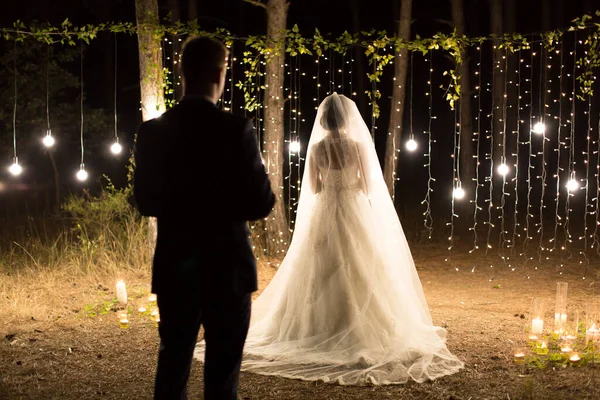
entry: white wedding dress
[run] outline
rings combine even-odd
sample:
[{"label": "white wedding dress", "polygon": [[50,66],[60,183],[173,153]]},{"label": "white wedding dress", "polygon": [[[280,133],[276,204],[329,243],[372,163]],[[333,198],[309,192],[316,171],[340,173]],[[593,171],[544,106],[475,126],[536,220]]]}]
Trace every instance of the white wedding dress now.
[{"label": "white wedding dress", "polygon": [[[334,381],[341,384],[382,384],[405,383],[410,379],[420,382],[457,372],[464,365],[445,346],[445,330],[433,325],[411,254],[389,195],[385,186],[372,141],[354,103],[345,97],[334,94],[326,99],[320,107],[310,141],[295,231],[289,251],[273,279],[253,304],[251,324],[244,351],[242,371],[307,380]],[[200,342],[196,353],[202,360],[204,348]]]}]

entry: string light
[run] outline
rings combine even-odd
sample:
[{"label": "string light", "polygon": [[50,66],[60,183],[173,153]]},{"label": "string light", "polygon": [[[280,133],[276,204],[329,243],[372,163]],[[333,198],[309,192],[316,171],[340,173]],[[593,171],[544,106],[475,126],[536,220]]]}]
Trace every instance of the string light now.
[{"label": "string light", "polygon": [[290,144],[289,148],[291,153],[299,153],[300,151],[300,146],[301,146],[299,142],[297,141],[291,141]]},{"label": "string light", "polygon": [[122,147],[119,141],[117,123],[118,120],[117,115],[117,70],[118,72],[117,65],[117,57],[118,53],[117,50],[118,49],[117,44],[117,37],[115,33],[114,40],[114,128],[115,142],[111,145],[110,149],[113,154],[116,155],[120,154],[122,151]]},{"label": "string light", "polygon": [[418,146],[416,141],[414,139],[414,134],[411,134],[410,138],[409,139],[406,144],[406,149],[411,152],[415,151],[416,150]]},{"label": "string light", "polygon": [[84,94],[83,65],[83,44],[80,39],[80,110],[81,114],[80,129],[81,158],[80,168],[76,174],[76,178],[80,181],[84,181],[88,179],[88,174],[85,169],[84,160],[84,110],[83,105]]},{"label": "string light", "polygon": [[574,171],[573,171],[569,180],[566,185],[566,187],[569,192],[573,192],[579,189],[579,184],[576,178],[575,173]]},{"label": "string light", "polygon": [[563,123],[562,119],[563,113],[563,98],[565,95],[563,91],[564,81],[563,77],[564,63],[564,41],[561,41],[560,46],[560,50],[556,50],[560,54],[559,83],[559,87],[558,100],[554,100],[558,103],[558,118],[557,149],[555,150],[557,153],[557,165],[555,177],[556,181],[555,210],[555,220],[554,233],[553,237],[550,241],[552,244],[552,248],[548,251],[553,252],[557,249],[558,237],[558,229],[561,224],[562,219],[559,212],[560,200],[561,176],[561,147],[566,145],[565,144],[562,139]]},{"label": "string light", "polygon": [[497,167],[497,171],[501,176],[505,177],[509,172],[509,168],[505,162],[504,161]]},{"label": "string light", "polygon": [[23,170],[22,166],[18,163],[17,149],[17,145],[16,122],[18,93],[17,84],[17,41],[15,38],[14,47],[14,60],[13,64],[14,72],[14,98],[13,121],[13,148],[14,154],[13,159],[13,163],[8,169],[10,173],[14,176],[19,176]]},{"label": "string light", "polygon": [[[473,140],[475,143],[475,149],[476,153],[474,157],[476,160],[475,177],[473,178],[474,186],[474,198],[473,202],[474,206],[473,213],[473,225],[470,229],[473,233],[473,246],[469,253],[473,253],[475,250],[479,249],[478,242],[477,225],[478,227],[478,214],[482,209],[479,205],[478,196],[479,188],[485,185],[479,181],[480,151],[480,143],[481,121],[482,108],[481,101],[481,89],[482,83],[481,76],[482,51],[481,46],[477,46],[478,56],[477,69],[475,72],[477,79],[477,85],[475,86],[477,102],[478,111],[476,119],[477,121],[477,127],[476,132],[473,133]],[[475,267],[474,266],[472,270],[473,272]]]},{"label": "string light", "polygon": [[[562,267],[565,260],[569,260],[572,256],[569,250],[568,244],[572,242],[572,236],[570,232],[570,215],[571,211],[570,204],[570,197],[573,196],[572,191],[576,190],[579,186],[575,178],[575,147],[575,134],[574,136],[575,128],[576,92],[577,88],[576,73],[576,62],[574,62],[571,80],[572,82],[572,90],[570,99],[571,103],[571,111],[569,121],[570,126],[569,147],[569,159],[568,163],[569,179],[566,184],[567,192],[565,203],[565,219],[564,228],[565,236],[562,248],[563,252],[563,261],[560,266]],[[577,32],[574,32],[574,47],[572,53],[574,61],[577,59]]]},{"label": "string light", "polygon": [[513,224],[513,229],[511,243],[511,249],[510,256],[514,255],[515,247],[517,243],[517,238],[521,236],[518,232],[519,222],[519,182],[520,184],[519,175],[519,167],[521,139],[520,134],[521,126],[522,122],[521,118],[522,104],[521,100],[523,94],[521,82],[521,66],[524,62],[524,58],[519,58],[517,64],[516,77],[517,83],[516,116],[515,127],[516,143],[514,168],[515,168],[514,180],[515,194]]},{"label": "string light", "polygon": [[505,238],[507,233],[505,226],[505,209],[507,192],[506,194],[506,176],[509,172],[509,168],[507,164],[507,152],[506,136],[507,138],[506,127],[508,94],[508,59],[506,53],[502,56],[504,63],[503,74],[504,80],[503,87],[504,87],[502,99],[502,112],[501,117],[502,127],[501,131],[502,139],[502,153],[501,162],[497,169],[498,172],[502,177],[501,195],[499,211],[500,227],[499,243],[498,247],[500,256],[502,260],[507,261],[505,253],[505,246],[510,241]]},{"label": "string light", "polygon": [[528,157],[527,180],[527,194],[526,217],[525,219],[526,223],[524,228],[525,236],[522,246],[522,251],[521,255],[525,257],[524,265],[527,265],[527,262],[533,258],[528,256],[528,244],[533,238],[530,231],[531,223],[530,221],[534,216],[531,211],[531,199],[532,183],[531,170],[533,169],[532,160],[535,156],[533,153],[532,143],[532,135],[533,131],[532,128],[533,98],[534,58],[536,54],[532,49],[530,63],[528,66],[530,69],[530,78],[526,80],[529,82],[529,92],[528,103],[527,105],[529,109],[529,128],[528,140],[524,144],[528,146]]},{"label": "string light", "polygon": [[[430,187],[435,180],[431,174],[431,161],[432,139],[431,130],[433,117],[432,110],[433,70],[433,53],[430,53],[429,60],[424,60],[429,62],[429,75],[427,85],[428,85],[426,94],[429,100],[428,109],[428,125],[427,132],[428,142],[427,153],[425,154],[426,162],[425,166],[427,169],[428,176],[427,185],[427,189],[425,197],[421,204],[425,204],[426,208],[423,214],[424,216],[424,226],[428,233],[428,239],[432,239],[433,223],[433,219],[431,215],[431,194],[434,190]],[[457,194],[453,188],[453,197]]]},{"label": "string light", "polygon": [[546,127],[544,123],[542,122],[536,122],[533,126],[532,131],[537,134],[544,134],[546,130]]},{"label": "string light", "polygon": [[460,182],[458,182],[456,187],[454,188],[453,193],[453,198],[459,200],[463,199],[465,196],[465,192],[462,188],[460,184]]},{"label": "string light", "polygon": [[[546,104],[545,105],[547,78],[547,68],[545,67],[546,59],[549,53],[545,50],[543,42],[540,42],[540,75],[539,96],[539,110],[542,120],[543,129],[537,128],[541,130],[542,140],[542,150],[538,154],[541,158],[541,175],[539,176],[541,188],[539,214],[538,235],[539,233],[538,254],[538,262],[542,262],[544,251],[543,239],[544,237],[544,204],[547,173],[546,172],[546,141],[548,140],[545,135],[545,126],[543,122],[544,121]],[[548,67],[552,67],[549,63]],[[535,124],[534,126],[534,134],[535,132]]]}]

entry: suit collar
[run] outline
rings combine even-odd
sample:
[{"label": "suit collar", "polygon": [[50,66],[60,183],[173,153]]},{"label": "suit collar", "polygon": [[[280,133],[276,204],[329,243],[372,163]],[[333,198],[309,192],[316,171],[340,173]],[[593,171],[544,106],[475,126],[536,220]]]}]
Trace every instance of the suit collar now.
[{"label": "suit collar", "polygon": [[207,96],[201,95],[185,95],[181,101],[181,103],[195,102],[199,102],[209,104],[214,107],[216,107],[216,106]]}]

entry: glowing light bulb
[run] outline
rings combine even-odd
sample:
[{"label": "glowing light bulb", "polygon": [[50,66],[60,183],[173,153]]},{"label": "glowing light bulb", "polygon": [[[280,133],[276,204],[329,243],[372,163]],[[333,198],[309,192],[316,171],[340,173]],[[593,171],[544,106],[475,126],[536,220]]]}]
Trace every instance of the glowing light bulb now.
[{"label": "glowing light bulb", "polygon": [[294,142],[290,142],[289,149],[290,152],[293,153],[299,153],[301,147],[299,142],[297,141],[292,141]]},{"label": "glowing light bulb", "polygon": [[453,191],[453,196],[454,198],[459,200],[464,198],[465,194],[465,191],[460,187],[456,187]]},{"label": "glowing light bulb", "polygon": [[537,134],[542,134],[544,133],[546,128],[544,123],[542,122],[538,122],[534,124],[532,131]]},{"label": "glowing light bulb", "polygon": [[16,157],[12,165],[11,165],[8,170],[13,176],[17,176],[21,174],[23,170],[22,166],[19,165],[18,160]]},{"label": "glowing light bulb", "polygon": [[51,135],[49,132],[42,140],[43,145],[48,148],[52,147],[55,143],[55,139]]},{"label": "glowing light bulb", "polygon": [[412,138],[408,140],[406,144],[406,149],[411,152],[416,150],[418,146],[416,141]]},{"label": "glowing light bulb", "polygon": [[86,172],[83,165],[82,165],[76,175],[76,176],[79,181],[83,181],[87,180],[88,176],[87,170]]},{"label": "glowing light bulb", "polygon": [[579,188],[579,184],[573,175],[570,180],[567,182],[566,186],[568,191],[571,192],[576,190]]},{"label": "glowing light bulb", "polygon": [[122,146],[117,142],[116,142],[112,144],[110,148],[111,152],[116,155],[121,153],[122,149]]},{"label": "glowing light bulb", "polygon": [[507,175],[509,171],[509,167],[504,163],[503,163],[498,166],[497,171],[500,175],[505,176]]}]

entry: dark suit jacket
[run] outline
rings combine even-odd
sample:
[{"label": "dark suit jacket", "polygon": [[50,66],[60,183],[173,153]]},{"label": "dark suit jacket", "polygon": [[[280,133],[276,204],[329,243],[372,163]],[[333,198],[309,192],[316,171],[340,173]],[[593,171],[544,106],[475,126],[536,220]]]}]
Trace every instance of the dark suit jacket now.
[{"label": "dark suit jacket", "polygon": [[249,238],[248,221],[267,217],[275,201],[261,157],[251,121],[221,111],[208,101],[200,98],[184,98],[180,103],[158,118],[143,123],[139,128],[135,148],[134,197],[142,215],[158,217],[158,234],[153,266],[152,291],[157,294],[180,290],[185,288],[206,293],[244,294],[257,290],[256,265]]}]

